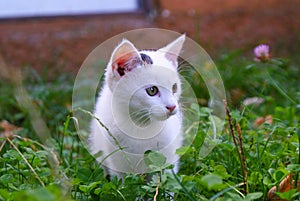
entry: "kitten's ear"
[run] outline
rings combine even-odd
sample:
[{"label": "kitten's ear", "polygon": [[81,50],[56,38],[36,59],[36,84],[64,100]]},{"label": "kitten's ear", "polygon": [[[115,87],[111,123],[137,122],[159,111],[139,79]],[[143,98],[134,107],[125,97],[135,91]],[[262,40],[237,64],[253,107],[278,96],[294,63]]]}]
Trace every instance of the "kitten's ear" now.
[{"label": "kitten's ear", "polygon": [[185,34],[183,34],[175,40],[166,46],[158,50],[160,51],[164,53],[165,53],[165,57],[169,60],[177,67],[177,60],[180,53],[183,45],[185,41]]},{"label": "kitten's ear", "polygon": [[114,74],[115,75],[119,77],[123,76],[127,72],[131,71],[134,68],[141,64],[141,59],[137,49],[136,49],[132,43],[125,39],[115,48],[115,49],[112,54],[111,59],[111,69]]}]

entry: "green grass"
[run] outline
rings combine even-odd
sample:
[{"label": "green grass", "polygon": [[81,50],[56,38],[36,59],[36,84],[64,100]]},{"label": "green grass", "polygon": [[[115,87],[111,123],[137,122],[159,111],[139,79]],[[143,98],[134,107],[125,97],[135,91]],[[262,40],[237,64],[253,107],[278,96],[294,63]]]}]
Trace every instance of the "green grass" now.
[{"label": "green grass", "polygon": [[[299,179],[300,164],[299,144],[300,132],[299,124],[300,118],[299,111],[300,87],[299,83],[300,65],[286,59],[274,59],[269,63],[263,64],[254,62],[243,56],[244,52],[238,51],[222,55],[216,62],[224,82],[227,92],[231,118],[230,122],[234,128],[234,135],[238,139],[237,125],[241,126],[243,156],[239,155],[237,149],[241,149],[239,142],[235,147],[228,121],[221,136],[221,141],[207,157],[200,158],[199,153],[209,121],[207,117],[209,111],[202,105],[202,113],[200,129],[193,143],[181,157],[181,170],[176,174],[164,170],[170,167],[164,163],[164,156],[158,153],[150,153],[149,157],[154,171],[151,181],[147,181],[146,175],[127,175],[123,182],[115,177],[106,178],[102,168],[98,166],[94,159],[83,146],[76,132],[70,109],[73,83],[73,77],[66,74],[60,75],[54,80],[45,79],[29,69],[30,76],[23,82],[29,98],[29,104],[23,104],[16,96],[16,87],[7,80],[0,80],[0,121],[5,120],[19,129],[7,130],[1,129],[0,170],[0,200],[20,200],[24,201],[40,200],[129,200],[170,200],[174,195],[174,200],[267,200],[267,193],[271,187],[276,186],[288,175],[292,173],[295,180]],[[241,101],[250,97],[262,97],[265,101],[259,105],[244,106]],[[300,200],[299,193],[291,189],[289,193],[279,194],[284,198],[291,200]],[[272,115],[272,123],[258,126],[255,122],[259,117],[264,117],[268,115]],[[195,91],[206,91],[205,87],[196,80],[191,80]],[[47,122],[41,130],[41,122]],[[208,100],[206,93],[201,98]],[[242,165],[245,161],[246,167]]]}]

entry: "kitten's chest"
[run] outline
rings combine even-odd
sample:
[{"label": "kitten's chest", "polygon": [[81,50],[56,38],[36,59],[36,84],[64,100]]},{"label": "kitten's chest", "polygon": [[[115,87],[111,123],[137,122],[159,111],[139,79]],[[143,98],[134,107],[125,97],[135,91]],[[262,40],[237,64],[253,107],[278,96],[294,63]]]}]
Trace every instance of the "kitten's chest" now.
[{"label": "kitten's chest", "polygon": [[151,137],[147,138],[142,138],[134,137],[134,138],[118,129],[118,127],[115,131],[116,137],[120,144],[124,149],[126,151],[132,153],[140,154],[144,154],[145,151],[150,150],[157,150],[157,151],[161,150],[170,145],[176,141],[181,141],[181,121],[179,117],[178,116],[174,116],[166,121],[165,120],[164,127],[159,129],[156,134]]}]

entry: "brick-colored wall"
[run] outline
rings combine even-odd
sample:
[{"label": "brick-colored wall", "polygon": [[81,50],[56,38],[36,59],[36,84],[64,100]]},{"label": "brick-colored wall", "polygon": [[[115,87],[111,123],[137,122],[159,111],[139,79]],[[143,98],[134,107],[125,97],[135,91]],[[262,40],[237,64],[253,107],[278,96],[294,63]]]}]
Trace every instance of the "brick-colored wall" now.
[{"label": "brick-colored wall", "polygon": [[98,45],[105,40],[115,35],[128,30],[146,27],[159,27],[185,33],[191,38],[196,40],[211,54],[227,49],[251,47],[260,42],[268,42],[275,54],[290,53],[295,54],[300,45],[300,0],[289,0],[288,3],[281,0],[267,0],[263,1],[257,0],[248,1],[234,0],[190,0],[186,1],[180,0],[153,0],[160,3],[160,8],[164,15],[159,15],[154,19],[144,14],[126,14],[68,17],[43,18],[8,20],[0,20],[0,54],[12,68],[28,65],[40,70],[47,68],[76,72],[87,55]]}]

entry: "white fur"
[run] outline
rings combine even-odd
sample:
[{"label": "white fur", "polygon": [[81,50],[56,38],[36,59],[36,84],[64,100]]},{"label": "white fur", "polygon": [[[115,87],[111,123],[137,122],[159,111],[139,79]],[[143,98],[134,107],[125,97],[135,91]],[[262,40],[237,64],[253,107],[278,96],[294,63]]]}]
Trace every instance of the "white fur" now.
[{"label": "white fur", "polygon": [[[165,47],[155,51],[138,51],[129,41],[125,40],[115,49],[106,70],[104,86],[99,94],[96,104],[94,114],[109,130],[114,137],[111,137],[104,127],[103,128],[95,118],[91,123],[91,130],[89,138],[90,151],[95,154],[102,150],[102,155],[96,159],[105,166],[109,174],[115,174],[122,177],[125,172],[142,173],[148,171],[143,162],[144,152],[148,150],[157,150],[164,154],[167,158],[167,162],[175,163],[175,171],[178,171],[178,162],[179,158],[175,153],[176,149],[182,146],[182,115],[178,101],[181,93],[181,84],[177,70],[177,58],[186,37],[182,36]],[[145,63],[141,63],[121,77],[113,66],[116,59],[129,52],[140,58],[140,53],[147,54],[152,60],[154,64]],[[131,119],[129,112],[136,112],[142,108],[151,113],[149,122],[139,122]],[[151,97],[145,91],[145,89],[152,86],[158,86],[160,95]],[[172,113],[165,107],[169,105],[175,105],[176,107]],[[173,84],[177,82],[177,92],[173,94],[172,89]],[[124,149],[119,151],[120,146]],[[118,141],[116,146],[115,140]]]}]

